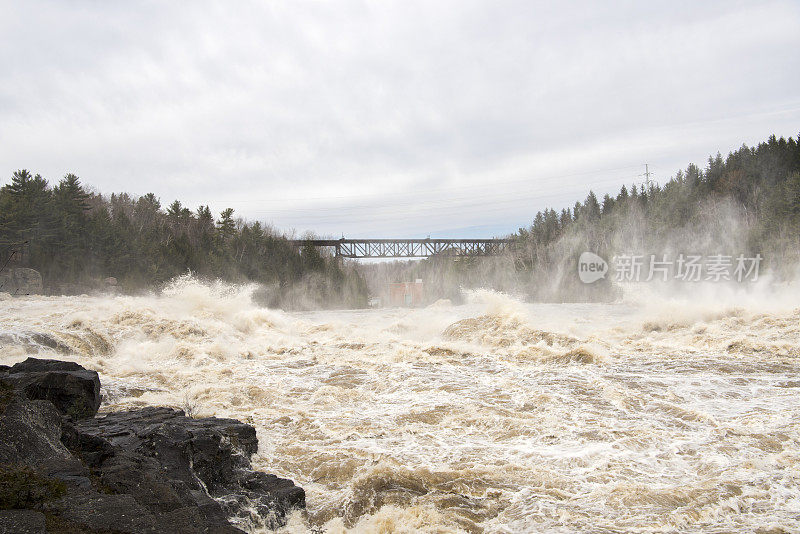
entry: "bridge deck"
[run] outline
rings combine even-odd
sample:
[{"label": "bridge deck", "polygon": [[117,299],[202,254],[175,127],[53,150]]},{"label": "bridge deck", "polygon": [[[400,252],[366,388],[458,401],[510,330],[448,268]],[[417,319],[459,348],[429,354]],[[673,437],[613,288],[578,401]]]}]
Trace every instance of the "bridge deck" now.
[{"label": "bridge deck", "polygon": [[298,247],[308,246],[323,247],[334,247],[336,256],[351,258],[403,258],[426,257],[439,254],[459,256],[484,256],[499,255],[506,251],[511,243],[510,239],[429,239],[349,239],[329,240],[321,239],[299,240],[290,240],[291,244]]}]

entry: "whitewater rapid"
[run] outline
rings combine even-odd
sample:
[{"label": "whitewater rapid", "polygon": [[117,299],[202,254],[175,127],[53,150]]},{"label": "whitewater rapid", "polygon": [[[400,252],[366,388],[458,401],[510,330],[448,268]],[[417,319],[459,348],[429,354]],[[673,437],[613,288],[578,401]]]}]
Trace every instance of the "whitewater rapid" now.
[{"label": "whitewater rapid", "polygon": [[188,409],[200,416],[236,417],[257,427],[260,446],[253,463],[258,468],[293,480],[307,491],[308,514],[294,514],[285,531],[364,532],[800,532],[800,310],[797,306],[661,305],[532,305],[490,292],[473,292],[467,305],[453,306],[443,301],[427,308],[291,313],[260,308],[249,299],[252,288],[202,283],[182,277],[157,296],[0,297],[0,363],[8,365],[32,356],[72,360],[101,373],[105,411],[162,404]]}]

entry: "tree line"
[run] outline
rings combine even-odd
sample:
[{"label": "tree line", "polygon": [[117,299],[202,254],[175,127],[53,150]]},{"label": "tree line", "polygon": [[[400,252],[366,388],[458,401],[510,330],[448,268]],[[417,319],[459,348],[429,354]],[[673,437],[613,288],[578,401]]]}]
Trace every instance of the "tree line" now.
[{"label": "tree line", "polygon": [[578,283],[574,268],[581,251],[593,251],[607,258],[619,253],[654,253],[671,251],[762,254],[765,268],[780,280],[797,276],[800,261],[800,138],[770,138],[754,147],[743,146],[724,158],[719,154],[709,157],[705,168],[692,164],[662,184],[652,183],[624,185],[617,194],[599,197],[591,190],[585,200],[562,210],[546,209],[537,213],[529,226],[513,234],[514,251],[509,257],[477,259],[432,258],[426,261],[383,266],[343,263],[309,246],[297,252],[284,236],[268,226],[234,217],[234,209],[224,209],[216,218],[207,205],[191,210],[176,200],[164,208],[152,192],[136,198],[124,193],[107,197],[87,190],[75,174],[68,174],[52,187],[45,179],[26,170],[14,172],[10,183],[0,188],[0,269],[17,243],[25,243],[18,261],[41,272],[50,294],[84,292],[106,277],[115,276],[125,292],[154,287],[189,271],[200,277],[263,284],[256,296],[265,304],[290,308],[309,308],[319,306],[363,307],[369,294],[365,274],[375,294],[383,289],[386,281],[423,278],[431,299],[445,297],[457,300],[462,287],[488,286],[523,294],[533,300],[592,300],[617,298],[619,289],[609,279],[590,285]]},{"label": "tree line", "polygon": [[508,256],[492,258],[432,258],[419,262],[398,263],[367,272],[367,280],[375,289],[389,277],[398,281],[425,280],[428,300],[446,298],[455,302],[462,301],[462,288],[488,287],[517,294],[533,301],[582,301],[615,300],[621,296],[621,286],[609,276],[592,284],[581,283],[577,274],[577,263],[582,251],[594,252],[609,260],[618,254],[731,254],[762,255],[761,272],[769,272],[777,281],[792,279],[800,275],[800,139],[772,137],[754,147],[744,145],[724,158],[719,154],[709,157],[705,169],[692,163],[661,184],[653,182],[624,185],[616,195],[606,194],[600,198],[591,190],[584,201],[558,210],[550,208],[537,212],[529,226],[521,228],[512,235],[513,246]]},{"label": "tree line", "polygon": [[216,219],[207,205],[191,210],[176,199],[164,209],[153,192],[135,198],[126,193],[104,196],[87,190],[75,174],[67,174],[52,188],[46,179],[23,169],[13,173],[10,183],[0,188],[0,267],[10,260],[15,264],[36,269],[42,274],[47,292],[56,294],[84,292],[100,285],[105,278],[114,277],[123,291],[131,292],[158,286],[177,276],[190,272],[199,277],[234,282],[258,282],[264,287],[257,295],[265,304],[287,307],[335,306],[358,307],[366,304],[367,292],[365,281],[352,265],[346,265],[312,247],[296,250],[287,239],[268,226],[235,218],[233,208],[224,209]]},{"label": "tree line", "polygon": [[560,276],[561,271],[573,273],[578,256],[583,250],[596,252],[608,258],[621,253],[650,253],[685,252],[762,254],[764,260],[763,269],[780,280],[796,277],[800,261],[800,138],[777,138],[773,135],[753,148],[744,145],[724,158],[719,154],[709,157],[705,168],[690,164],[664,183],[642,183],[622,187],[616,196],[605,194],[601,200],[591,190],[585,200],[563,210],[546,209],[537,213],[530,227],[519,229],[514,236],[516,247],[515,260],[518,271],[529,275],[520,279],[527,295],[537,299],[590,300],[601,295],[612,299],[618,296],[609,280],[592,286],[577,283],[574,276]]}]

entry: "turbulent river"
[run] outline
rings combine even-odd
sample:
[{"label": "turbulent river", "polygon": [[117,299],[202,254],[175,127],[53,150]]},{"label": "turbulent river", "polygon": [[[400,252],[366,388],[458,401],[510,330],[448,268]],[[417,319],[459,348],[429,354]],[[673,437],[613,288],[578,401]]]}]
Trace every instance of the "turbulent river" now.
[{"label": "turbulent river", "polygon": [[254,466],[294,480],[307,491],[308,515],[294,514],[285,531],[364,532],[799,532],[800,522],[800,311],[797,300],[781,305],[679,303],[591,305],[532,305],[490,292],[472,292],[468,305],[452,306],[443,301],[427,308],[291,313],[260,308],[251,302],[248,288],[202,284],[183,277],[155,297],[0,297],[0,364],[12,364],[31,355],[73,360],[100,373],[106,411],[149,405],[171,405],[206,415],[234,417],[256,426],[260,443]]}]

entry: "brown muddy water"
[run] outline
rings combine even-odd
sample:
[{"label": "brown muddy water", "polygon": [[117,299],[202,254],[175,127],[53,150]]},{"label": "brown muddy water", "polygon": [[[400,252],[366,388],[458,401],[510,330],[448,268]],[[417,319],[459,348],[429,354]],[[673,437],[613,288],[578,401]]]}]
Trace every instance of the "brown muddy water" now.
[{"label": "brown muddy water", "polygon": [[[100,373],[106,411],[154,404],[191,408],[199,415],[235,417],[257,426],[260,445],[256,467],[294,480],[307,490],[308,515],[295,514],[284,531],[365,532],[799,532],[800,520],[800,301],[784,298],[782,306],[762,298],[736,305],[669,302],[603,305],[530,305],[487,291],[474,292],[464,307],[441,302],[428,308],[292,313],[259,308],[250,301],[248,288],[202,284],[183,277],[157,297],[0,297],[0,364],[11,364],[32,355],[73,360]],[[246,528],[259,532],[257,517]]]}]

